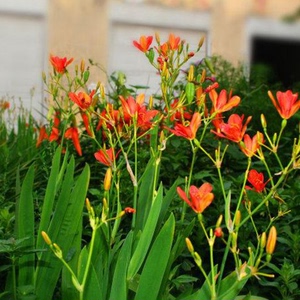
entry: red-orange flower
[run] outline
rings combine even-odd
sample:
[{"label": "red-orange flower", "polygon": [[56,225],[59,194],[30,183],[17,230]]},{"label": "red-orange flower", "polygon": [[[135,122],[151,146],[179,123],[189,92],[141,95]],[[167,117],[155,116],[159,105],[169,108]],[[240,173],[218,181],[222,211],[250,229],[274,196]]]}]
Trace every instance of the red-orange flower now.
[{"label": "red-orange flower", "polygon": [[1,101],[0,104],[0,109],[1,109],[5,110],[10,108],[10,102],[6,101]]},{"label": "red-orange flower", "polygon": [[48,137],[48,136],[45,126],[43,126],[39,128],[39,136],[36,143],[36,147],[39,147],[44,140],[49,138]]},{"label": "red-orange flower", "polygon": [[252,188],[246,185],[246,189],[250,189],[255,191],[259,193],[263,192],[268,181],[264,182],[264,177],[263,173],[260,173],[254,169],[251,169],[249,172],[247,179],[249,183],[254,187]]},{"label": "red-orange flower", "polygon": [[54,117],[53,122],[53,126],[51,130],[51,132],[48,139],[49,139],[50,142],[54,141],[58,141],[60,138],[60,132],[59,128],[60,124],[60,115],[59,111],[56,111]]},{"label": "red-orange flower", "polygon": [[105,109],[103,109],[100,115],[99,121],[97,126],[96,129],[97,131],[100,130],[103,126],[105,123],[105,127],[109,130],[113,130],[113,126],[117,126],[119,122],[120,116],[119,118],[120,113],[119,110],[116,110],[114,109],[112,104],[110,103],[108,103]]},{"label": "red-orange flower", "polygon": [[143,106],[139,109],[137,123],[137,127],[143,132],[144,132],[151,128],[153,124],[152,119],[160,112],[157,110],[147,110],[146,106]]},{"label": "red-orange flower", "polygon": [[168,113],[170,117],[170,121],[178,121],[183,119],[186,120],[190,120],[192,117],[192,111],[188,112],[186,107],[181,104],[183,103],[178,100],[180,99],[175,99],[170,105],[169,111],[166,110]]},{"label": "red-orange flower", "polygon": [[139,109],[140,109],[141,105],[143,105],[144,101],[144,94],[140,94],[134,100],[134,97],[130,96],[126,99],[122,96],[119,97],[121,101],[123,116],[125,123],[129,123],[133,117],[137,117]]},{"label": "red-orange flower", "polygon": [[218,136],[222,138],[225,138],[237,143],[241,141],[244,135],[247,128],[247,126],[250,121],[252,117],[248,117],[244,125],[243,123],[244,115],[240,116],[236,114],[232,114],[228,119],[228,123],[221,122],[216,129],[218,131],[211,131],[214,133]]},{"label": "red-orange flower", "polygon": [[60,132],[58,128],[54,127],[53,127],[49,136],[49,140],[50,142],[54,141],[58,141],[60,137]]},{"label": "red-orange flower", "polygon": [[90,117],[89,113],[83,111],[81,114],[81,115],[83,122],[84,125],[89,136],[93,137],[94,135],[91,129],[90,122]]},{"label": "red-orange flower", "polygon": [[228,98],[227,95],[227,91],[223,89],[219,94],[217,93],[215,89],[213,89],[209,92],[209,96],[212,102],[213,106],[213,112],[218,113],[226,112],[234,107],[238,106],[238,105],[240,102],[240,97],[236,96],[232,96],[231,98],[231,93]]},{"label": "red-orange flower", "polygon": [[244,136],[243,143],[240,143],[240,148],[245,155],[249,157],[252,157],[260,147],[260,145],[264,142],[264,138],[262,133],[258,132],[254,135],[252,139],[251,138],[248,134],[245,134]]},{"label": "red-orange flower", "polygon": [[82,150],[80,144],[79,137],[79,133],[77,128],[75,127],[71,127],[67,129],[65,133],[65,138],[70,139],[72,140],[75,148],[78,154],[78,155],[82,156]]},{"label": "red-orange flower", "polygon": [[140,37],[139,42],[135,40],[133,41],[133,45],[141,51],[143,52],[147,52],[149,49],[151,45],[153,40],[153,36],[144,36],[144,35]]},{"label": "red-orange flower", "polygon": [[214,194],[212,193],[211,192],[213,188],[211,184],[207,183],[204,183],[200,188],[196,188],[198,187],[192,185],[189,190],[189,194],[190,198],[188,198],[188,197],[184,191],[179,187],[177,187],[177,192],[182,200],[184,200],[195,212],[199,214],[203,212],[212,202],[214,198]]},{"label": "red-orange flower", "polygon": [[136,210],[135,209],[130,207],[126,207],[124,210],[125,213],[127,214],[131,214],[136,213]]},{"label": "red-orange flower", "polygon": [[179,46],[180,42],[180,37],[177,37],[172,33],[169,35],[168,44],[171,50],[177,50]]},{"label": "red-orange flower", "polygon": [[88,94],[84,92],[74,93],[70,92],[69,94],[69,98],[76,104],[81,108],[79,109],[85,110],[89,108],[92,103],[92,100],[95,93],[95,90],[94,90],[89,94]]},{"label": "red-orange flower", "polygon": [[191,120],[187,126],[184,125],[180,123],[177,123],[174,127],[174,129],[166,128],[176,135],[179,136],[183,137],[187,139],[192,140],[196,138],[196,134],[201,123],[201,116],[199,112],[195,112],[193,115]]},{"label": "red-orange flower", "polygon": [[58,57],[59,56],[54,56],[50,55],[50,62],[54,68],[56,72],[60,73],[61,74],[65,73],[66,69],[66,68],[69,64],[73,62],[74,59],[72,58],[68,60],[67,59],[66,57],[62,58]]},{"label": "red-orange flower", "polygon": [[107,149],[101,149],[97,152],[94,155],[96,159],[97,160],[101,163],[107,166],[112,167],[115,160],[118,154],[119,153],[115,154],[114,148],[111,148]]},{"label": "red-orange flower", "polygon": [[132,121],[135,117],[137,126],[143,130],[147,130],[147,129],[151,128],[152,125],[151,120],[158,114],[158,110],[147,110],[146,106],[142,104],[144,104],[144,94],[140,94],[135,99],[131,96],[130,96],[126,99],[124,99],[121,95],[120,97],[122,108],[124,122],[127,124],[131,124]]},{"label": "red-orange flower", "polygon": [[291,117],[299,110],[300,106],[300,100],[298,100],[298,93],[293,94],[291,90],[286,90],[288,91],[284,92],[279,91],[276,93],[277,101],[275,99],[271,91],[268,91],[268,94],[273,104],[282,118],[284,119],[288,119]]}]

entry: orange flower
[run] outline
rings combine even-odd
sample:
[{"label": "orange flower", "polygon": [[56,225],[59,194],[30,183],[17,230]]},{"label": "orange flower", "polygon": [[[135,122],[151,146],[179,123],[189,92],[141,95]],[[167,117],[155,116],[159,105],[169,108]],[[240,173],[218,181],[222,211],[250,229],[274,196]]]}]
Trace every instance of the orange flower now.
[{"label": "orange flower", "polygon": [[253,188],[246,186],[246,189],[251,190],[253,190],[259,193],[261,193],[263,192],[268,181],[264,182],[264,177],[263,173],[260,173],[254,169],[253,169],[249,171],[248,178],[247,177],[248,182],[252,184]]},{"label": "orange flower", "polygon": [[228,119],[228,123],[221,122],[221,123],[216,125],[219,127],[215,129],[218,131],[211,131],[214,133],[218,136],[222,138],[225,138],[238,143],[241,141],[244,135],[247,128],[247,126],[250,121],[252,117],[248,117],[244,125],[243,126],[244,115],[240,116],[236,114],[232,114]]},{"label": "orange flower", "polygon": [[251,137],[247,134],[244,135],[244,138],[243,143],[240,143],[240,148],[245,155],[249,157],[252,157],[260,147],[260,146],[263,142],[263,134],[259,132],[257,132],[257,134],[253,136],[252,140]]},{"label": "orange flower", "polygon": [[145,53],[146,52],[148,51],[150,46],[151,46],[153,40],[153,36],[144,36],[144,35],[140,37],[139,42],[135,40],[133,41],[133,45],[141,51]]},{"label": "orange flower", "polygon": [[284,92],[279,91],[276,93],[277,101],[275,99],[271,91],[268,91],[268,94],[273,104],[282,118],[284,119],[288,119],[291,117],[299,110],[300,106],[300,100],[298,100],[298,93],[293,94],[291,90],[286,90],[288,91]]},{"label": "orange flower", "polygon": [[153,118],[158,114],[158,110],[148,110],[147,111],[146,106],[143,105],[144,101],[144,94],[140,94],[135,99],[131,96],[130,96],[125,100],[121,95],[120,97],[122,108],[124,122],[127,124],[131,124],[133,118],[136,118],[137,126],[143,130],[146,130],[152,127],[151,119]]},{"label": "orange flower", "polygon": [[131,214],[136,213],[136,210],[135,209],[130,207],[126,207],[124,210],[125,213],[127,214]]},{"label": "orange flower", "polygon": [[191,120],[187,126],[183,125],[184,124],[177,123],[174,127],[174,129],[172,129],[166,128],[176,135],[179,136],[183,137],[187,139],[192,140],[196,138],[196,134],[201,123],[201,117],[200,113],[196,112],[193,115]]},{"label": "orange flower", "polygon": [[54,141],[58,141],[60,137],[60,132],[59,128],[60,122],[60,115],[59,111],[56,111],[54,117],[53,122],[53,126],[50,134],[49,139],[50,142]]},{"label": "orange flower", "polygon": [[4,109],[3,110],[11,108],[10,107],[10,103],[7,101],[1,101],[0,104],[0,109]]},{"label": "orange flower", "polygon": [[88,95],[87,93],[83,92],[79,92],[78,94],[70,92],[69,94],[69,98],[76,104],[81,108],[79,109],[85,110],[90,107],[90,106],[92,103],[92,99],[95,93],[95,90],[94,90]]},{"label": "orange flower", "polygon": [[214,194],[212,193],[211,192],[213,188],[211,184],[207,183],[204,183],[200,188],[196,188],[198,187],[192,185],[189,190],[190,200],[184,191],[179,187],[177,187],[177,193],[179,194],[180,198],[184,200],[195,212],[199,214],[203,212],[212,202],[214,198]]},{"label": "orange flower", "polygon": [[110,148],[108,149],[101,149],[97,152],[94,155],[96,159],[97,160],[101,163],[109,167],[112,167],[118,153],[115,156],[115,153],[114,148]]},{"label": "orange flower", "polygon": [[43,140],[48,139],[48,134],[47,134],[45,126],[43,126],[39,128],[39,136],[36,143],[36,147],[39,147],[43,141]]},{"label": "orange flower", "polygon": [[61,74],[65,73],[66,69],[66,68],[69,64],[73,62],[74,59],[72,58],[68,60],[67,59],[66,57],[62,58],[57,57],[59,56],[54,56],[50,55],[50,62],[54,68],[56,72],[57,72]]},{"label": "orange flower", "polygon": [[136,116],[137,117],[139,109],[140,109],[141,105],[143,105],[144,101],[144,94],[140,94],[135,99],[131,96],[130,96],[126,99],[125,100],[123,96],[120,96],[121,103],[122,107],[123,115],[125,123],[126,123],[130,122],[131,119]]},{"label": "orange flower", "polygon": [[170,121],[178,120],[182,120],[182,119],[186,120],[190,120],[192,117],[192,116],[191,112],[186,112],[187,108],[184,106],[182,104],[179,100],[180,99],[176,99],[170,104],[170,108],[168,112],[167,108],[165,109],[168,113],[169,116],[170,114]]},{"label": "orange flower", "polygon": [[74,127],[71,127],[67,129],[65,133],[65,138],[70,139],[72,139],[74,146],[78,154],[78,155],[82,156],[82,150],[80,145],[78,129]]},{"label": "orange flower", "polygon": [[97,131],[100,130],[103,126],[105,123],[105,127],[109,130],[112,130],[114,125],[115,126],[118,125],[120,117],[120,113],[119,110],[114,110],[113,105],[110,103],[108,103],[105,109],[103,109],[100,115],[99,121],[96,128]]},{"label": "orange flower", "polygon": [[82,112],[81,115],[84,125],[89,136],[93,137],[94,135],[91,129],[90,124],[90,115],[88,113],[84,112]]},{"label": "orange flower", "polygon": [[50,134],[49,139],[50,142],[54,141],[58,141],[60,137],[60,132],[58,128],[54,127],[53,127]]},{"label": "orange flower", "polygon": [[236,96],[231,97],[231,95],[229,95],[229,99],[227,98],[227,94],[226,90],[222,89],[219,95],[218,94],[215,89],[213,89],[209,92],[209,96],[213,104],[213,112],[218,113],[226,112],[234,107],[238,106],[238,105],[240,102],[240,97]]},{"label": "orange flower", "polygon": [[180,42],[180,37],[177,37],[172,33],[169,35],[168,44],[171,50],[177,50],[179,46]]},{"label": "orange flower", "polygon": [[269,232],[269,233],[266,246],[266,253],[270,255],[273,254],[275,249],[277,237],[277,231],[275,226],[272,226]]}]

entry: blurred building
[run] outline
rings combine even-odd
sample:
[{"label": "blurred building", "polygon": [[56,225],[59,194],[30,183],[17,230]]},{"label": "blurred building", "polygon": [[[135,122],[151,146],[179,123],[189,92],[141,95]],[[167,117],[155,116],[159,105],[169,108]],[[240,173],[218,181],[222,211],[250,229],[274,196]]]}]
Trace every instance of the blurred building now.
[{"label": "blurred building", "polygon": [[[172,32],[191,44],[191,49],[196,48],[200,38],[205,35],[205,42],[200,53],[194,60],[199,60],[207,55],[219,55],[235,64],[242,61],[248,67],[253,63],[265,62],[271,64],[281,75],[280,80],[286,80],[287,85],[294,80],[300,81],[299,72],[300,35],[299,0],[138,0],[12,0],[8,1],[0,0],[0,54],[0,95],[9,95],[22,98],[27,107],[32,107],[38,111],[42,111],[41,100],[44,96],[41,74],[43,70],[47,70],[49,53],[60,56],[74,57],[76,62],[91,59],[100,64],[108,74],[118,70],[127,74],[127,84],[149,85],[155,91],[157,83],[155,72],[148,64],[144,56],[132,46],[132,41],[143,35],[152,35],[156,32],[160,33],[162,41]],[[95,69],[91,75],[93,81],[106,81],[105,73]]]}]

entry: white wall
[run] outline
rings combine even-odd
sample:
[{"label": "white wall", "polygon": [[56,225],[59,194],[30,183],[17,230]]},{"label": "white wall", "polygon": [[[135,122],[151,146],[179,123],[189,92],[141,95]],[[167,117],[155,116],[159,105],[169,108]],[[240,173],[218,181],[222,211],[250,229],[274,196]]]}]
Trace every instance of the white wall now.
[{"label": "white wall", "polygon": [[206,12],[186,11],[143,4],[136,5],[133,3],[116,3],[112,2],[109,11],[109,19],[110,23],[109,30],[109,59],[108,68],[109,74],[114,71],[123,71],[127,76],[127,84],[136,85],[145,85],[151,88],[145,92],[149,94],[156,92],[159,88],[159,78],[154,68],[150,64],[144,54],[134,47],[132,43],[133,40],[139,40],[140,35],[150,35],[154,36],[155,32],[159,32],[162,42],[166,41],[170,33],[174,33],[175,35],[180,37],[190,44],[190,51],[197,49],[198,43],[203,35],[207,38],[200,52],[190,61],[199,61],[205,56],[210,54],[211,45],[210,28],[210,14]]},{"label": "white wall", "polygon": [[42,71],[45,70],[47,59],[46,55],[47,51],[47,34],[46,17],[47,11],[46,0],[15,0],[3,1],[0,1],[0,98],[6,97],[9,99],[14,98],[18,107],[21,103],[26,109],[31,110],[34,116],[40,119],[40,114],[43,113],[42,105],[43,97]]}]

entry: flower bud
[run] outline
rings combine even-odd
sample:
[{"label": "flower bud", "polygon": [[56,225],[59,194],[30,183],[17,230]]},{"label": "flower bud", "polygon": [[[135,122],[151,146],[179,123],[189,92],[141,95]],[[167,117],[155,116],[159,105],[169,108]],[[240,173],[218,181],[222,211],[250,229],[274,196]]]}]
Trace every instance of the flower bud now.
[{"label": "flower bud", "polygon": [[206,70],[204,69],[203,68],[200,80],[200,83],[203,83],[205,81],[206,75]]},{"label": "flower bud", "polygon": [[287,119],[283,119],[281,124],[281,128],[282,130],[286,127],[287,123]]},{"label": "flower bud", "polygon": [[233,232],[231,233],[232,237],[232,252],[235,253],[236,253],[237,249],[237,233],[235,232]]},{"label": "flower bud", "polygon": [[45,242],[49,245],[53,244],[52,243],[52,242],[48,235],[45,231],[42,231],[41,234]]},{"label": "flower bud", "polygon": [[214,236],[219,237],[219,238],[223,236],[223,232],[221,227],[216,227],[214,231]]},{"label": "flower bud", "polygon": [[118,214],[117,218],[121,218],[122,217],[126,214],[124,210],[122,211]]},{"label": "flower bud", "polygon": [[267,240],[266,249],[266,253],[271,255],[274,252],[276,244],[277,235],[277,231],[275,226],[272,226],[270,230],[269,235]]},{"label": "flower bud", "polygon": [[80,69],[81,73],[83,73],[85,69],[85,63],[83,59],[82,58],[80,65]]},{"label": "flower bud", "polygon": [[191,65],[188,73],[188,81],[190,82],[194,80],[194,67],[195,66]]},{"label": "flower bud", "polygon": [[216,228],[221,226],[223,218],[223,215],[221,214],[218,219],[216,223]]},{"label": "flower bud", "polygon": [[135,209],[130,207],[126,207],[124,210],[125,213],[127,214],[131,214],[136,213],[136,210]]},{"label": "flower bud", "polygon": [[88,198],[86,198],[85,203],[86,201],[86,206],[88,211],[91,211],[92,208],[90,202]]},{"label": "flower bud", "polygon": [[155,38],[158,45],[160,44],[160,36],[158,32],[155,32]]},{"label": "flower bud", "polygon": [[204,36],[202,37],[201,38],[198,44],[198,51],[202,46],[204,42],[205,38],[205,37]]},{"label": "flower bud", "polygon": [[238,227],[241,221],[241,212],[239,209],[237,212],[236,210],[235,222],[234,222],[236,227]]},{"label": "flower bud", "polygon": [[200,256],[197,252],[194,252],[193,256],[194,260],[198,267],[201,267],[202,265],[202,260]]},{"label": "flower bud", "polygon": [[260,238],[260,248],[263,249],[265,248],[266,244],[266,234],[267,233],[263,232]]},{"label": "flower bud", "polygon": [[60,259],[64,258],[63,257],[63,254],[61,248],[55,243],[51,244],[53,245],[53,251],[56,256]]},{"label": "flower bud", "polygon": [[264,129],[267,128],[267,123],[264,115],[262,113],[261,115],[261,122],[262,126]]},{"label": "flower bud", "polygon": [[194,248],[189,238],[186,238],[185,241],[188,249],[190,253],[194,253]]},{"label": "flower bud", "polygon": [[105,191],[109,191],[111,186],[112,176],[112,169],[110,168],[108,168],[105,175],[104,182],[104,189]]},{"label": "flower bud", "polygon": [[148,108],[151,109],[153,108],[153,96],[151,95],[149,99],[149,103]]},{"label": "flower bud", "polygon": [[212,74],[216,73],[215,72],[211,61],[207,58],[204,59],[205,64]]}]

